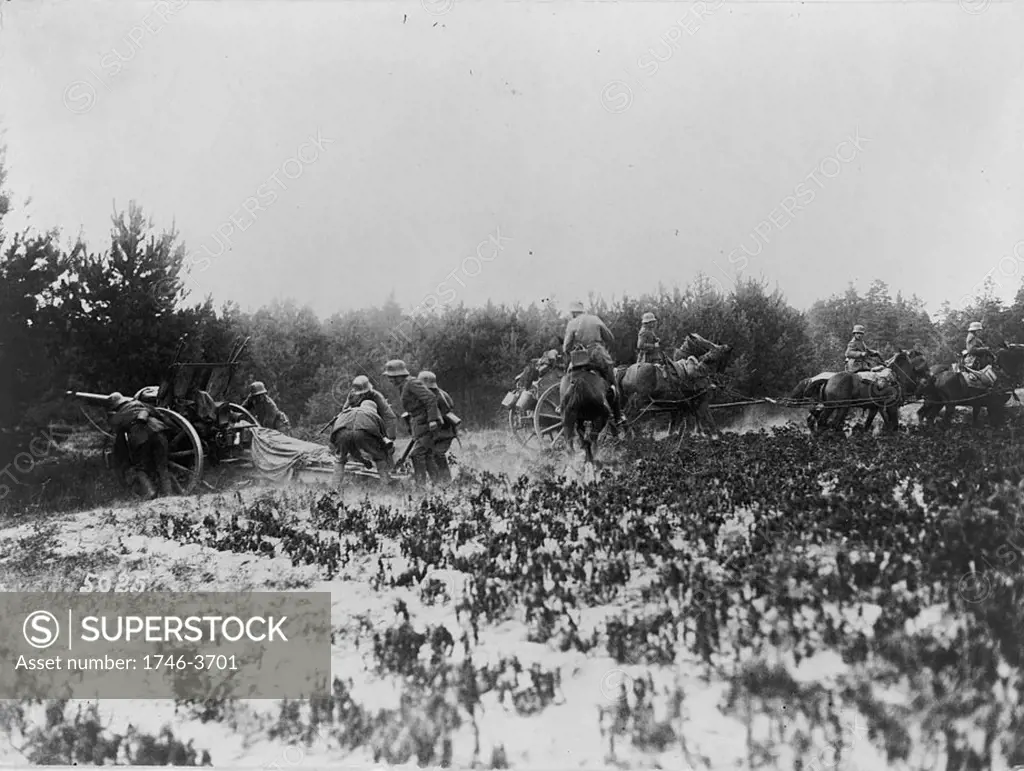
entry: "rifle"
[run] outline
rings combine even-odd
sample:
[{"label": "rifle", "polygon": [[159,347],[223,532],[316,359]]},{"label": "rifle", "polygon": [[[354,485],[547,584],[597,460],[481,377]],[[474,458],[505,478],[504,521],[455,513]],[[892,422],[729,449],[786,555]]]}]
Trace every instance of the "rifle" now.
[{"label": "rifle", "polygon": [[408,457],[412,449],[416,443],[416,439],[412,438],[406,447],[400,459],[396,462],[394,467],[397,469]]}]

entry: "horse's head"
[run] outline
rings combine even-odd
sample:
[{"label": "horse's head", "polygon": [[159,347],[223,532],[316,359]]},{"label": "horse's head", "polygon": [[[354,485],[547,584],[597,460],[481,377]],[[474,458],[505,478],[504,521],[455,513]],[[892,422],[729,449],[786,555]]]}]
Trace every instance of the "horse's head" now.
[{"label": "horse's head", "polygon": [[1024,373],[1024,345],[1005,345],[997,351],[995,355],[996,367],[1008,376],[1012,384],[1016,385],[1020,384]]},{"label": "horse's head", "polygon": [[927,362],[923,354],[915,350],[900,350],[885,362],[885,366],[891,369],[896,376],[902,388],[908,391],[914,391],[927,385],[931,376]]},{"label": "horse's head", "polygon": [[733,346],[727,345],[717,345],[711,350],[700,357],[700,362],[704,365],[711,371],[717,373],[722,373],[728,367],[733,351]]}]

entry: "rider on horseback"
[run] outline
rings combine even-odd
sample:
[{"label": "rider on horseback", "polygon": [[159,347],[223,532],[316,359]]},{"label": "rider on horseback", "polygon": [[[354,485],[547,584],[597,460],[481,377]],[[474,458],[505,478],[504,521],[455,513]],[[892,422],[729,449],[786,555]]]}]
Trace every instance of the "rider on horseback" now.
[{"label": "rider on horseback", "polygon": [[846,367],[847,372],[854,372],[868,371],[872,368],[867,363],[868,358],[883,359],[878,351],[868,348],[863,340],[865,329],[863,325],[857,324],[853,328],[853,337],[848,343],[845,353]]},{"label": "rider on horseback", "polygon": [[662,359],[659,339],[656,334],[654,328],[657,321],[654,312],[645,312],[642,317],[640,329],[637,340],[637,363],[656,363]]},{"label": "rider on horseback", "polygon": [[984,330],[981,322],[975,321],[970,323],[966,340],[963,363],[968,369],[981,370],[987,366],[994,363],[994,357],[992,351],[978,333]]},{"label": "rider on horseback", "polygon": [[620,424],[624,422],[620,408],[618,391],[615,386],[614,364],[607,347],[614,343],[614,339],[609,329],[600,318],[595,315],[585,313],[582,302],[577,301],[570,304],[570,312],[572,317],[567,326],[563,343],[563,351],[567,356],[576,347],[586,348],[590,355],[590,366],[603,377],[608,384],[609,403],[612,409],[615,422]]}]

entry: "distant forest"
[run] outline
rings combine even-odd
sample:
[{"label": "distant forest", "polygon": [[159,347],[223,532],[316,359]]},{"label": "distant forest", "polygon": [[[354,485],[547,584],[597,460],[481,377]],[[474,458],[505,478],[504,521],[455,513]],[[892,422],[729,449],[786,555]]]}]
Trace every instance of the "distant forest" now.
[{"label": "distant forest", "polygon": [[[69,250],[61,247],[59,231],[6,234],[2,218],[10,211],[10,195],[0,196],[0,407],[0,428],[40,425],[70,409],[61,396],[66,389],[130,393],[161,381],[182,337],[188,335],[181,359],[192,361],[223,361],[237,340],[250,337],[231,398],[241,400],[248,381],[261,379],[295,424],[318,425],[335,415],[353,377],[364,373],[387,394],[379,372],[386,358],[403,357],[413,371],[429,367],[453,396],[460,414],[473,425],[486,425],[498,417],[499,401],[527,360],[559,344],[567,321],[561,310],[545,305],[446,305],[412,318],[392,299],[380,307],[353,310],[324,319],[294,301],[277,302],[248,314],[229,303],[216,310],[211,299],[191,303],[186,290],[186,249],[175,232],[157,232],[136,203],[113,217],[110,245],[104,252],[90,252],[81,241]],[[918,297],[893,296],[885,282],[877,279],[863,296],[853,289],[818,301],[805,313],[790,306],[782,293],[754,280],[740,280],[726,296],[702,276],[689,285],[609,302],[590,297],[590,307],[606,321],[617,340],[612,353],[618,363],[633,362],[641,315],[649,309],[657,313],[662,344],[677,344],[689,330],[735,347],[730,387],[748,396],[783,395],[803,376],[842,366],[842,355],[854,322],[867,325],[870,345],[885,352],[900,348],[921,350],[933,362],[951,361],[963,345],[967,322],[982,319],[992,340],[1024,341],[1024,290],[1008,308],[993,295],[991,280],[965,309],[943,308],[937,318],[930,318]],[[0,164],[0,190],[4,190],[5,172]]]}]

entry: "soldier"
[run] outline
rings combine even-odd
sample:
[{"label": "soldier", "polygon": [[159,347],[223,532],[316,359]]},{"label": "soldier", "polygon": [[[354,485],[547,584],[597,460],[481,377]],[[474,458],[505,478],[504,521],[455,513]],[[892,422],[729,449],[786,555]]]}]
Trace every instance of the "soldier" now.
[{"label": "soldier", "polygon": [[403,417],[407,420],[415,444],[410,454],[414,472],[414,479],[419,484],[425,483],[430,468],[435,434],[441,427],[441,418],[435,394],[419,380],[411,377],[404,361],[396,359],[387,362],[383,373],[400,392]]},{"label": "soldier", "polygon": [[434,445],[431,457],[432,463],[431,473],[435,483],[446,484],[451,481],[451,473],[446,454],[457,435],[457,430],[461,420],[453,411],[454,403],[450,395],[438,386],[436,376],[432,371],[424,370],[419,373],[418,378],[435,396],[443,424],[434,437]]},{"label": "soldier", "polygon": [[107,399],[108,421],[115,436],[113,456],[116,466],[122,473],[126,482],[130,484],[137,482],[142,488],[145,496],[149,498],[156,497],[156,492],[146,472],[146,467],[151,466],[159,480],[162,495],[173,495],[173,487],[168,469],[169,453],[169,444],[165,433],[169,428],[152,410],[150,406],[116,392]]},{"label": "soldier", "polygon": [[848,343],[845,354],[846,372],[857,372],[870,370],[867,358],[876,358],[881,360],[881,355],[878,351],[868,348],[863,340],[865,329],[863,325],[858,324],[853,327],[853,336]]},{"label": "soldier", "polygon": [[[378,413],[378,409],[374,400],[366,399],[356,407],[346,409],[339,414],[332,428],[330,443],[339,456],[339,482],[350,454],[367,468],[371,468],[371,461],[376,465],[382,484],[391,484],[392,480],[390,473],[393,463],[393,441],[385,436],[385,422]],[[369,460],[362,454],[369,455]]]},{"label": "soldier", "polygon": [[654,312],[645,312],[642,317],[641,329],[638,334],[637,343],[637,363],[655,363],[662,360],[660,341],[656,334],[654,328],[657,321]]},{"label": "soldier", "polygon": [[558,360],[559,358],[557,349],[551,349],[542,354],[536,361],[538,377],[542,376],[552,369],[558,366]]},{"label": "soldier", "polygon": [[992,352],[980,335],[983,330],[982,322],[974,321],[969,324],[963,361],[964,365],[970,369],[978,370],[983,369],[994,361]]},{"label": "soldier", "polygon": [[269,395],[263,382],[255,381],[250,386],[247,397],[241,406],[250,411],[254,415],[261,426],[284,432],[290,429],[290,422],[286,414],[280,410],[274,401]]},{"label": "soldier", "polygon": [[352,381],[352,388],[344,404],[343,409],[357,406],[367,399],[371,400],[377,405],[377,412],[385,424],[385,436],[392,441],[397,438],[397,416],[384,395],[373,388],[367,376],[359,375]]},{"label": "soldier", "polygon": [[607,347],[615,343],[611,332],[601,319],[595,315],[585,313],[581,302],[577,301],[570,304],[570,312],[572,317],[567,326],[563,343],[563,352],[567,355],[577,346],[583,346],[590,354],[591,366],[605,379],[609,386],[608,391],[615,422],[619,424],[625,423],[621,414],[618,395],[614,377],[614,364]]}]

